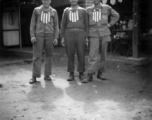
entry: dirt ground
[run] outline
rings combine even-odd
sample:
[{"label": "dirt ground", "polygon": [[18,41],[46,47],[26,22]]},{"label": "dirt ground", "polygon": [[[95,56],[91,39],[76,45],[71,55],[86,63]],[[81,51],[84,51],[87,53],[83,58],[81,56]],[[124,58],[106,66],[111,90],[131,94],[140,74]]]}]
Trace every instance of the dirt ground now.
[{"label": "dirt ground", "polygon": [[66,58],[58,57],[54,59],[52,79],[54,79],[50,82],[45,82],[43,79],[43,68],[42,71],[42,77],[37,80],[40,81],[33,85],[27,84],[31,76],[32,63],[29,61],[20,62],[15,64],[11,64],[5,65],[0,66],[0,82],[3,86],[0,86],[0,120],[152,120],[152,82],[151,67],[146,66],[142,68],[120,70],[120,66],[114,67],[107,67],[105,74],[108,80],[104,81],[99,81],[94,75],[94,81],[90,83],[86,84],[82,84],[78,78],[78,74],[76,71],[76,81],[70,82],[66,81],[68,74],[66,71]]}]

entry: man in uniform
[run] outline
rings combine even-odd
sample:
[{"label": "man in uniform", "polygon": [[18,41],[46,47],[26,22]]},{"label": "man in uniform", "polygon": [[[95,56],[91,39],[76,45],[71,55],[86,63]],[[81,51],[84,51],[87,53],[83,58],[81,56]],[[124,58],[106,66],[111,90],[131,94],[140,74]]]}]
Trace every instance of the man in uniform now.
[{"label": "man in uniform", "polygon": [[51,76],[50,78],[52,67],[52,57],[53,47],[53,43],[56,44],[58,43],[59,30],[58,21],[58,16],[56,10],[54,9],[50,6],[51,0],[42,0],[42,3],[44,3],[40,6],[35,8],[32,15],[30,29],[31,41],[33,44],[33,66],[32,77],[29,82],[31,84],[35,83],[37,78],[41,76],[41,59],[43,50],[45,50],[45,64],[44,79],[48,81],[51,81]]},{"label": "man in uniform", "polygon": [[[92,6],[87,8],[88,16],[89,14],[89,26],[90,30],[89,31],[90,43],[89,58],[88,63],[89,61],[88,73],[87,78],[83,79],[83,81],[81,82],[85,83],[89,82],[93,80],[93,76],[98,70],[97,74],[97,78],[101,80],[105,80],[105,78],[103,75],[104,69],[104,65],[106,60],[107,50],[107,42],[111,41],[110,35],[110,31],[109,28],[117,22],[119,18],[119,14],[113,9],[108,5],[104,4],[101,3],[100,0],[93,0],[94,5]],[[108,18],[110,17],[110,22],[108,22]]]},{"label": "man in uniform", "polygon": [[83,74],[85,70],[85,48],[86,40],[88,37],[88,18],[87,13],[85,9],[79,6],[78,5],[78,0],[69,0],[71,4],[71,7],[65,9],[63,14],[62,21],[61,30],[62,44],[66,43],[65,44],[66,52],[68,59],[68,67],[67,71],[70,72],[69,78],[66,80],[71,81],[75,80],[74,79],[74,65],[75,51],[76,51],[78,59],[78,67],[79,77],[81,80],[84,79],[84,74]]}]

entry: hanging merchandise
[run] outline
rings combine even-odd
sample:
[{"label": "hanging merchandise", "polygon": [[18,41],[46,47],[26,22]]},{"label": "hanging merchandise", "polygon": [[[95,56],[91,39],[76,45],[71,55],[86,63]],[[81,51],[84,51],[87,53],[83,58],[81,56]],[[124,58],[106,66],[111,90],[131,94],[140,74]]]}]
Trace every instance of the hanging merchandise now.
[{"label": "hanging merchandise", "polygon": [[123,0],[119,0],[117,1],[121,3],[122,1]]},{"label": "hanging merchandise", "polygon": [[116,2],[116,0],[112,0],[110,1],[113,6]]},{"label": "hanging merchandise", "polygon": [[102,3],[105,4],[107,3],[107,0],[102,0]]}]

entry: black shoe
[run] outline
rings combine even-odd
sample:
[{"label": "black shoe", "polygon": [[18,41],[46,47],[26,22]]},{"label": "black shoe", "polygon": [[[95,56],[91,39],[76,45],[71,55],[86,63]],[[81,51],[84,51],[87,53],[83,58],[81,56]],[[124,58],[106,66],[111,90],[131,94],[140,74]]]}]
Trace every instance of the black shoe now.
[{"label": "black shoe", "polygon": [[52,81],[51,77],[47,76],[46,77],[45,75],[44,80],[48,81]]},{"label": "black shoe", "polygon": [[33,84],[37,82],[36,77],[33,77],[29,80],[29,84]]},{"label": "black shoe", "polygon": [[81,80],[85,79],[85,77],[83,73],[81,71],[79,74],[79,79]]},{"label": "black shoe", "polygon": [[71,72],[67,80],[68,81],[74,81],[74,74],[75,73]]},{"label": "black shoe", "polygon": [[105,80],[107,79],[103,76],[102,72],[98,72],[97,74],[97,78],[101,80]]},{"label": "black shoe", "polygon": [[87,77],[88,78],[83,79],[82,82],[83,83],[87,83],[93,81],[93,77],[91,73],[89,73]]}]

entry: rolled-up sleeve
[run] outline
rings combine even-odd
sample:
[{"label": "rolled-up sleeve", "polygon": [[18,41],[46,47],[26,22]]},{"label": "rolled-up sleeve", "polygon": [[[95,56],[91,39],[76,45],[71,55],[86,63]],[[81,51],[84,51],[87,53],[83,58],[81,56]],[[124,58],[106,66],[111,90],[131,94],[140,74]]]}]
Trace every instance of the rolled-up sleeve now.
[{"label": "rolled-up sleeve", "polygon": [[114,10],[115,9],[110,8],[110,13],[111,19],[109,24],[112,26],[118,21],[120,16],[119,17],[119,13]]}]

